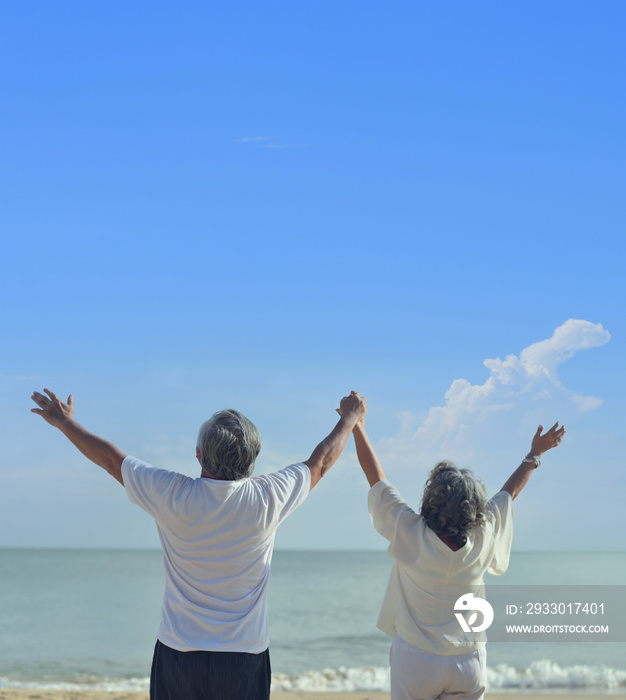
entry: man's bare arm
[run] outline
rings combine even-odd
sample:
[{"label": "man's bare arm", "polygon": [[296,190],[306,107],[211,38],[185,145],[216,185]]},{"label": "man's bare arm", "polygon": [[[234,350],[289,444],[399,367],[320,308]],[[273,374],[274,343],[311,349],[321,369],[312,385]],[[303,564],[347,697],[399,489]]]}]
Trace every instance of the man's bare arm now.
[{"label": "man's bare arm", "polygon": [[304,462],[309,468],[311,472],[311,489],[316,485],[337,460],[342,452],[354,427],[364,416],[367,411],[366,398],[354,391],[348,396],[343,398],[340,403],[341,418],[328,436],[317,445],[308,460]]},{"label": "man's bare arm", "polygon": [[514,500],[527,484],[532,474],[538,466],[540,457],[547,451],[559,445],[565,433],[565,427],[558,428],[558,422],[542,436],[543,426],[539,426],[537,431],[533,438],[531,446],[531,450],[528,457],[532,461],[523,461],[506,482],[501,490],[509,493]]},{"label": "man's bare arm", "polygon": [[35,391],[31,398],[39,408],[31,409],[32,412],[42,416],[49,424],[57,428],[90,460],[104,469],[123,485],[122,471],[121,467],[125,456],[115,445],[89,432],[73,419],[73,395],[68,396],[67,404],[63,402],[51,391],[44,388],[45,395]]}]

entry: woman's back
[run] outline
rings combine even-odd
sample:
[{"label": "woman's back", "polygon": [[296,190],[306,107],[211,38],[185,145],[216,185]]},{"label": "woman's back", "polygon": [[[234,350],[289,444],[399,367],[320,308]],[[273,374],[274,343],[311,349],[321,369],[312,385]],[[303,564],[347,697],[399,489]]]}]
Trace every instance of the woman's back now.
[{"label": "woman's back", "polygon": [[511,497],[507,492],[501,492],[488,502],[483,523],[469,534],[465,545],[454,551],[426,523],[425,519],[413,511],[389,482],[380,480],[369,492],[369,510],[375,527],[390,543],[388,554],[395,560],[378,623],[380,629],[393,637],[396,633],[411,644],[436,654],[447,655],[464,653],[483,645],[474,635],[465,636],[454,614],[454,602],[462,595],[483,584],[486,571],[498,575],[504,573],[508,565],[513,532]]}]

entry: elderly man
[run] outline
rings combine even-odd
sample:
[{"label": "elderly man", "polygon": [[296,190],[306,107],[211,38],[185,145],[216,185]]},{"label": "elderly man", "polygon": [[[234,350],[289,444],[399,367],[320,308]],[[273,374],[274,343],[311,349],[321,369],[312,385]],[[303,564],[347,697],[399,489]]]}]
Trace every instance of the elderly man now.
[{"label": "elderly man", "polygon": [[341,417],[330,434],[314,449],[309,459],[270,474],[250,478],[261,446],[257,428],[242,414],[232,409],[217,412],[200,427],[196,452],[202,470],[199,479],[155,468],[120,451],[116,446],[88,432],[73,419],[73,396],[64,403],[51,391],[44,389],[44,394],[35,391],[32,398],[39,408],[31,409],[64,434],[87,458],[103,468],[125,487],[130,500],[155,518],[163,549],[166,580],[161,623],[153,659],[150,687],[150,700],[261,700],[269,698],[271,675],[269,654],[267,590],[274,539],[278,525],[304,501],[307,495],[339,457],[354,427],[367,413],[366,399],[354,392],[340,401]]}]

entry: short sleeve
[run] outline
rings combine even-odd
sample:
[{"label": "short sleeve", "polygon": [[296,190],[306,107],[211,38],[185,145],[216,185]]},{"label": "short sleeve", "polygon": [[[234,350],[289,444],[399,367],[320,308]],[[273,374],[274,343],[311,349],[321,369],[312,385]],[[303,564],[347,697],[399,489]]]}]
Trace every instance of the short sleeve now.
[{"label": "short sleeve", "polygon": [[501,575],[507,570],[509,562],[513,535],[513,508],[511,495],[505,491],[501,491],[490,500],[487,505],[487,518],[492,522],[494,539],[493,556],[488,568],[488,573],[495,575]]},{"label": "short sleeve", "polygon": [[162,511],[164,502],[171,498],[173,490],[178,489],[184,481],[190,478],[174,472],[158,469],[132,456],[127,456],[122,463],[122,474],[127,494],[131,503],[137,505],[154,517]]},{"label": "short sleeve", "polygon": [[414,562],[418,555],[421,541],[420,533],[423,529],[422,522],[423,518],[409,507],[394,486],[382,479],[372,487],[368,495],[368,506],[371,519],[377,531],[391,542],[387,553],[392,557],[407,564]]},{"label": "short sleeve", "polygon": [[304,502],[310,490],[311,478],[311,471],[305,464],[297,463],[276,472],[256,477],[252,480],[266,489],[271,503],[274,522],[278,525]]}]

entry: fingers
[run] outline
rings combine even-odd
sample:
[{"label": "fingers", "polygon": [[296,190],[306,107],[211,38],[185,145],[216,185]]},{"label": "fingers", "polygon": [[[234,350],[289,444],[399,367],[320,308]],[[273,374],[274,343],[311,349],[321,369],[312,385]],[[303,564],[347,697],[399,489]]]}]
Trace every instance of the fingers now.
[{"label": "fingers", "polygon": [[48,396],[36,391],[32,394],[31,398],[40,405],[45,405],[51,402],[58,400],[55,394],[51,391],[45,388],[44,387],[44,391]]},{"label": "fingers", "polygon": [[547,434],[549,434],[559,442],[561,441],[562,437],[565,432],[565,426],[558,427],[560,423],[557,421],[548,432]]},{"label": "fingers", "polygon": [[41,406],[44,406],[49,400],[47,397],[38,392],[33,392],[33,394],[31,398],[34,402]]},{"label": "fingers", "polygon": [[367,398],[352,390],[349,395],[342,398],[340,402],[340,408],[336,409],[340,416],[348,413],[352,414],[352,413],[364,415],[367,411]]},{"label": "fingers", "polygon": [[[564,425],[559,430],[559,423],[558,421],[547,431],[546,431],[545,435],[560,433],[564,432]],[[543,426],[539,425],[535,436],[541,436],[541,432],[543,431]]]},{"label": "fingers", "polygon": [[565,433],[565,426],[559,427],[559,422],[557,421],[546,433],[544,437],[548,437],[555,446],[561,444],[562,440]]},{"label": "fingers", "polygon": [[[37,391],[33,392],[31,399],[41,407],[44,408],[51,404],[59,405],[62,404],[61,400],[57,397],[55,393],[45,387],[43,390],[44,394]],[[67,405],[71,408],[73,405],[73,395],[69,395]]]},{"label": "fingers", "polygon": [[366,397],[361,395],[357,392],[353,390],[348,396],[344,396],[341,400],[341,402],[348,401],[348,400],[353,399],[360,400],[365,402],[368,401]]}]

